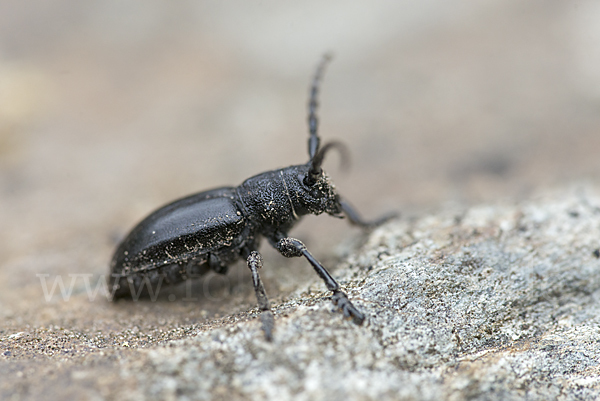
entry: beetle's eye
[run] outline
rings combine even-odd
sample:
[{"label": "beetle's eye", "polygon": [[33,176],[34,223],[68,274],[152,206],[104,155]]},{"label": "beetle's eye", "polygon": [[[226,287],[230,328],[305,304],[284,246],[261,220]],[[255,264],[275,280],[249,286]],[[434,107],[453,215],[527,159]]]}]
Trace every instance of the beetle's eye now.
[{"label": "beetle's eye", "polygon": [[316,182],[316,180],[312,179],[312,178],[310,174],[308,174],[304,177],[303,181],[304,185],[309,186],[307,187],[312,187]]},{"label": "beetle's eye", "polygon": [[323,172],[321,168],[316,169],[310,168],[306,174],[306,175],[303,180],[304,184],[307,186],[312,187],[318,180],[320,176]]}]

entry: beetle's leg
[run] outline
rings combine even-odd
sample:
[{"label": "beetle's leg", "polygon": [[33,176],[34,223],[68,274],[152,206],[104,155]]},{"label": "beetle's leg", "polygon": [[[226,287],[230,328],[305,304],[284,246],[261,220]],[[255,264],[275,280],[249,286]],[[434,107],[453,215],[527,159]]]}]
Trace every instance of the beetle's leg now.
[{"label": "beetle's leg", "polygon": [[258,269],[262,268],[262,256],[257,252],[252,250],[247,259],[247,264],[252,273],[253,284],[258,303],[259,308],[261,311],[261,320],[264,333],[267,340],[272,342],[272,333],[274,326],[274,318],[270,308],[270,304],[260,277],[258,273]]},{"label": "beetle's leg", "polygon": [[350,222],[352,224],[367,229],[374,228],[385,223],[390,220],[398,217],[398,213],[394,212],[389,213],[371,221],[365,221],[360,215],[349,203],[342,199],[338,199],[340,204],[343,212]]},{"label": "beetle's leg", "polygon": [[335,305],[343,312],[344,316],[352,318],[353,322],[359,325],[363,323],[365,317],[350,301],[345,293],[341,290],[339,285],[326,269],[321,265],[307,249],[305,245],[300,241],[290,237],[280,239],[276,246],[280,253],[286,257],[295,257],[304,256],[314,268],[319,277],[324,281],[327,288],[333,292],[332,300]]},{"label": "beetle's leg", "polygon": [[228,270],[228,265],[222,263],[221,259],[214,254],[210,253],[208,256],[207,262],[210,269],[219,274],[226,274]]}]

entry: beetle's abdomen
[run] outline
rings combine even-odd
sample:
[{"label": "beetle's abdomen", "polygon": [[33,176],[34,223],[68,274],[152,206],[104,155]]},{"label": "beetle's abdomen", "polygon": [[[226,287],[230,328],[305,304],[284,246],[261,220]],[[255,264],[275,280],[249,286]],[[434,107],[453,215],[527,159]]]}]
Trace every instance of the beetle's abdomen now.
[{"label": "beetle's abdomen", "polygon": [[226,264],[230,263],[239,256],[239,251],[247,241],[253,239],[248,224],[237,203],[235,190],[231,188],[222,188],[200,193],[178,200],[159,209],[150,215],[135,227],[117,249],[111,263],[111,282],[115,282],[115,275],[138,281],[144,276],[153,280],[162,275],[170,283],[181,281],[186,278],[185,269],[195,265],[194,270],[204,270],[201,265],[205,263],[209,254],[213,254]]}]

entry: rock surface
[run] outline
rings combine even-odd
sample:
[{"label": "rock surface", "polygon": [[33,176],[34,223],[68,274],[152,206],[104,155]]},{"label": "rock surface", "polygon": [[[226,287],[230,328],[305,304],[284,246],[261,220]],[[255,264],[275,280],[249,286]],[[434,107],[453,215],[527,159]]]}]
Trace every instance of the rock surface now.
[{"label": "rock surface", "polygon": [[600,294],[600,195],[589,188],[559,191],[513,206],[503,205],[474,207],[464,212],[447,211],[411,222],[399,221],[374,231],[358,251],[351,253],[335,272],[359,307],[370,317],[364,327],[357,327],[334,313],[322,286],[317,284],[312,292],[300,291],[276,308],[277,325],[274,344],[263,342],[257,319],[231,324],[215,329],[200,329],[198,335],[149,350],[120,364],[121,374],[139,383],[130,395],[154,399],[181,397],[192,399],[303,399],[307,400],[414,399],[596,399],[600,394],[600,308],[598,302]]},{"label": "rock surface", "polygon": [[[359,246],[348,246],[348,253],[333,271],[356,305],[368,315],[367,322],[359,328],[334,311],[323,285],[316,278],[312,284],[275,303],[276,328],[274,343],[264,342],[256,309],[181,327],[178,334],[146,348],[127,349],[128,345],[140,344],[140,332],[130,331],[122,335],[120,347],[97,345],[101,352],[89,352],[82,358],[40,360],[39,371],[49,373],[49,378],[22,371],[16,382],[7,380],[19,367],[20,359],[1,365],[0,393],[1,399],[36,398],[52,388],[51,394],[122,399],[227,399],[372,400],[398,399],[451,400],[474,399],[595,399],[600,396],[600,274],[600,192],[589,184],[543,194],[517,204],[484,205],[460,211],[450,207],[435,214],[410,221],[401,219],[373,231]],[[16,333],[0,338],[0,345],[5,356],[34,341],[32,333]],[[90,338],[81,341],[90,348],[93,342]]]}]

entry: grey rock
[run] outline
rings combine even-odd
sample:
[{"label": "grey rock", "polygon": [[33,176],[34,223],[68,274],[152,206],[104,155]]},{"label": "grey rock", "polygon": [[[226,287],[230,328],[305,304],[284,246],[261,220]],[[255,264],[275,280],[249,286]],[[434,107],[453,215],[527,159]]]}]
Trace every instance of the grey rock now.
[{"label": "grey rock", "polygon": [[310,292],[302,288],[274,308],[276,323],[274,343],[264,342],[256,310],[199,328],[196,335],[147,350],[138,349],[136,357],[121,360],[121,378],[134,379],[138,386],[124,389],[121,395],[130,398],[203,400],[208,399],[388,400],[539,399],[595,399],[600,396],[600,260],[595,252],[600,246],[600,194],[592,186],[586,185],[544,194],[518,204],[489,205],[460,210],[450,207],[436,214],[411,221],[404,219],[392,222],[372,232],[360,247],[349,252],[332,274],[343,284],[353,302],[368,315],[368,321],[360,328],[334,311],[324,287],[316,278]]}]

